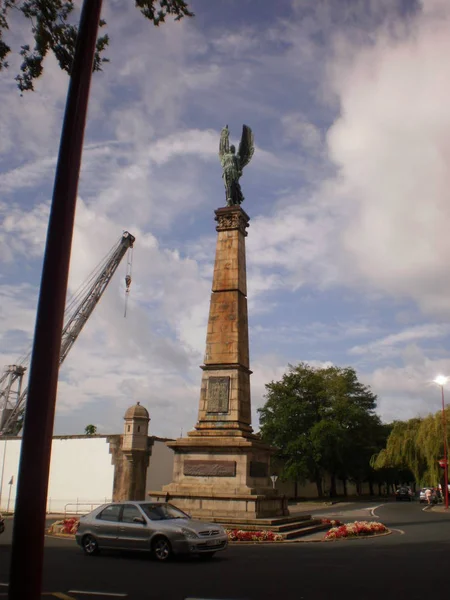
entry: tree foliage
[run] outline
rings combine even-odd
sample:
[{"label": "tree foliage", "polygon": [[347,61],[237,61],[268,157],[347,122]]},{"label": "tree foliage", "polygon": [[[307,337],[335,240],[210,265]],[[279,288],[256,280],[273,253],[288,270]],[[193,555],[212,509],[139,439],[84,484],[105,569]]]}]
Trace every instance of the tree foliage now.
[{"label": "tree foliage", "polygon": [[91,424],[90,424],[85,427],[85,435],[91,436],[89,435],[95,435],[97,432],[97,428],[95,425]]},{"label": "tree foliage", "polygon": [[[409,469],[413,474],[416,481],[420,486],[437,484],[443,476],[443,470],[439,467],[438,460],[443,457],[443,431],[442,412],[441,411],[423,418],[414,418],[404,422],[400,421],[395,422],[386,444],[386,447],[373,457],[372,464],[376,470],[386,468]],[[450,409],[446,407],[446,421],[450,419]],[[447,430],[447,447],[450,441],[449,435]]]},{"label": "tree foliage", "polygon": [[368,387],[359,382],[354,369],[333,367],[325,368],[313,368],[304,362],[294,367],[290,365],[289,370],[280,381],[267,384],[266,402],[263,408],[259,409],[262,439],[278,448],[277,456],[283,465],[282,477],[296,481],[310,480],[316,483],[319,495],[322,495],[322,479],[326,472],[331,475],[331,496],[336,494],[336,478],[361,482],[370,477],[370,457],[385,445],[386,433],[375,411],[377,398]]},{"label": "tree foliage", "polygon": [[[43,73],[43,62],[49,51],[53,52],[61,68],[70,74],[73,60],[78,29],[76,24],[70,21],[75,6],[72,0],[0,0],[0,71],[8,68],[7,57],[13,49],[4,41],[4,32],[9,29],[11,11],[15,10],[29,21],[34,40],[34,47],[22,45],[19,52],[22,58],[20,72],[15,78],[21,92],[34,89],[34,81]],[[142,14],[156,26],[164,23],[167,16],[173,16],[175,20],[179,20],[186,16],[192,18],[193,14],[184,0],[135,0],[135,4]],[[100,71],[104,63],[110,62],[101,55],[109,42],[108,34],[99,37],[97,41],[93,70]],[[99,27],[104,27],[107,23],[101,19]]]}]

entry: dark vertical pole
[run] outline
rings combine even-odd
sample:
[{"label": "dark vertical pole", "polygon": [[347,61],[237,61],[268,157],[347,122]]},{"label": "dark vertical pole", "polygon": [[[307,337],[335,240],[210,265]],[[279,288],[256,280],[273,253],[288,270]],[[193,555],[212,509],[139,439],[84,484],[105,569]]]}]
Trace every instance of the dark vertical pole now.
[{"label": "dark vertical pole", "polygon": [[36,321],[22,443],[13,533],[9,591],[9,600],[39,600],[41,595],[46,505],[61,342],[78,182],[90,85],[102,0],[84,0],[68,93],[57,166],[47,236]]},{"label": "dark vertical pole", "polygon": [[447,440],[447,429],[445,407],[444,392],[444,388],[442,384],[441,388],[442,408],[443,439],[444,447],[444,472],[445,490],[444,495],[445,503],[445,507],[448,511],[449,505],[448,479],[448,463]]}]

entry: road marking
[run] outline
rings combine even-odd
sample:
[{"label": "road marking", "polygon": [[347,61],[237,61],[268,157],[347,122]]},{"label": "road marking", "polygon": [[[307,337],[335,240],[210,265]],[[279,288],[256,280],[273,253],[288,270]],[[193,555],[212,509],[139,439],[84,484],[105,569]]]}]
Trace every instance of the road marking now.
[{"label": "road marking", "polygon": [[71,596],[69,596],[66,594],[59,592],[52,592],[54,593],[50,593],[42,594],[43,595],[47,595],[55,597],[61,600],[77,600]]},{"label": "road marking", "polygon": [[73,590],[69,590],[69,593],[73,594],[84,595],[96,596],[109,597],[125,598],[128,597],[128,594],[122,593],[100,592],[96,591],[87,591]]},{"label": "road marking", "polygon": [[393,531],[397,532],[401,535],[405,535],[405,532],[403,530],[399,529],[391,529],[391,531]]},{"label": "road marking", "polygon": [[0,586],[3,587],[9,587],[9,583],[0,583]]},{"label": "road marking", "polygon": [[376,518],[380,518],[379,516],[375,514],[375,510],[376,510],[381,507],[385,505],[381,504],[370,509],[370,515]]},{"label": "road marking", "polygon": [[422,511],[426,511],[430,509],[431,507],[431,505],[426,505],[422,510]]}]

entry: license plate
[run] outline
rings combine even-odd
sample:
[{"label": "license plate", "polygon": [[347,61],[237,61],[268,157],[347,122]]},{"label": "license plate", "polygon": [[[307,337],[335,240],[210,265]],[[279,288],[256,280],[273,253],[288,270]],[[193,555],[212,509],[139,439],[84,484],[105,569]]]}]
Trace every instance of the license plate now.
[{"label": "license plate", "polygon": [[217,545],[217,541],[215,540],[208,540],[206,543],[207,546],[212,546]]}]

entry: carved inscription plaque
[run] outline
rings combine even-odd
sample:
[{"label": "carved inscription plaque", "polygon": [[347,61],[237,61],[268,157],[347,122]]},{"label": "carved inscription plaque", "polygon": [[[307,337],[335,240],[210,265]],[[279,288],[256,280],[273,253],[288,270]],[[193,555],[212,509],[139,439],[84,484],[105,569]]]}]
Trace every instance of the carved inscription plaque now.
[{"label": "carved inscription plaque", "polygon": [[213,461],[191,460],[184,461],[184,470],[183,472],[185,476],[221,477],[236,477],[236,461]]},{"label": "carved inscription plaque", "polygon": [[250,476],[253,477],[267,477],[268,475],[268,464],[263,462],[257,462],[251,461],[250,466]]},{"label": "carved inscription plaque", "polygon": [[229,397],[230,377],[210,377],[208,381],[207,394],[207,413],[226,413],[229,409]]}]

